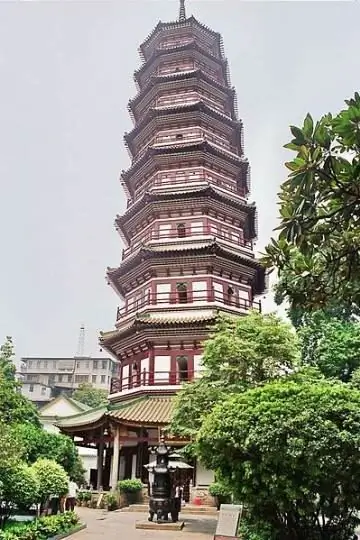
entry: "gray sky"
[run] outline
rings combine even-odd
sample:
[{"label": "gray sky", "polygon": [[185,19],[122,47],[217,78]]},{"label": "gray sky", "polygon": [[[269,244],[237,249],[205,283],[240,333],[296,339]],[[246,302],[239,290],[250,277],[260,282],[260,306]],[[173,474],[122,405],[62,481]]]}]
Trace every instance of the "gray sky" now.
[{"label": "gray sky", "polygon": [[[118,180],[120,171],[128,167],[129,159],[122,140],[123,133],[132,127],[126,107],[135,90],[132,75],[140,61],[136,50],[159,19],[172,20],[177,16],[178,0],[119,0],[112,2],[0,2],[0,298],[0,343],[8,333],[15,340],[17,356],[38,355],[72,355],[76,352],[80,323],[86,324],[86,353],[98,354],[97,334],[100,329],[108,330],[113,327],[118,299],[104,279],[106,267],[119,265],[122,246],[113,225],[114,216],[124,210],[125,198]],[[359,90],[360,56],[360,4],[356,2],[243,2],[239,0],[187,0],[187,12],[223,35],[233,83],[237,89],[240,116],[244,119],[246,152],[252,167],[252,197],[257,201],[259,213],[259,249],[266,243],[276,222],[276,193],[286,173],[282,164],[288,156],[281,146],[289,140],[288,125],[300,123],[309,110],[315,118],[326,112],[340,110],[343,100]]]}]

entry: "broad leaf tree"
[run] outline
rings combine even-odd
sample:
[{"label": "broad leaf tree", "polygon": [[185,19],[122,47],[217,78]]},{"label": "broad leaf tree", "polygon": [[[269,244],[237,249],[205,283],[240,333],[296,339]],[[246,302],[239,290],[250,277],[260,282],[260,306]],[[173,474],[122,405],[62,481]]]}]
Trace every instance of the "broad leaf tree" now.
[{"label": "broad leaf tree", "polygon": [[314,383],[304,381],[300,384],[286,379],[231,396],[215,406],[210,414],[205,417],[197,438],[197,452],[202,462],[211,469],[218,471],[228,483],[239,500],[246,504],[255,523],[260,522],[270,527],[271,533],[267,538],[285,540],[352,540],[360,506],[360,393],[344,384],[325,381]]},{"label": "broad leaf tree", "polygon": [[95,408],[106,404],[107,402],[108,391],[106,390],[95,388],[92,384],[88,383],[81,383],[77,389],[73,392],[72,397],[76,400],[92,408]]},{"label": "broad leaf tree", "polygon": [[180,436],[193,438],[202,424],[203,419],[217,402],[221,401],[231,393],[243,392],[247,389],[270,380],[274,380],[294,369],[298,362],[299,352],[297,338],[291,326],[273,314],[259,314],[252,311],[247,317],[219,318],[212,334],[205,344],[205,348],[202,362],[204,370],[200,379],[195,382],[187,383],[175,398],[175,407],[170,430]]},{"label": "broad leaf tree", "polygon": [[16,381],[15,374],[15,367],[13,362],[14,352],[11,338],[8,337],[4,345],[0,346],[0,420],[6,424],[23,423],[28,423],[40,427],[39,417],[35,407],[27,398],[22,395],[20,391],[21,385]]},{"label": "broad leaf tree", "polygon": [[280,231],[278,240],[272,239],[266,250],[264,262],[268,267],[276,267],[280,276],[278,287],[278,300],[288,300],[291,307],[309,310],[340,306],[350,309],[360,307],[360,143],[360,96],[357,92],[354,97],[346,101],[346,106],[338,115],[327,114],[315,123],[308,113],[301,129],[292,125],[291,130],[294,139],[285,147],[296,153],[294,160],[285,163],[290,172],[287,180],[282,184],[280,194]]}]

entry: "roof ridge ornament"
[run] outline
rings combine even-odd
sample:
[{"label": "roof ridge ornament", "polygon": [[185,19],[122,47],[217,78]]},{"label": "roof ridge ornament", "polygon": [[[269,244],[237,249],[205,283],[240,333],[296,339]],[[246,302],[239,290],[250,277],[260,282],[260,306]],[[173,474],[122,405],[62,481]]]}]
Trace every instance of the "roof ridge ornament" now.
[{"label": "roof ridge ornament", "polygon": [[180,0],[179,18],[179,22],[183,22],[186,21],[186,15],[185,4],[185,0]]}]

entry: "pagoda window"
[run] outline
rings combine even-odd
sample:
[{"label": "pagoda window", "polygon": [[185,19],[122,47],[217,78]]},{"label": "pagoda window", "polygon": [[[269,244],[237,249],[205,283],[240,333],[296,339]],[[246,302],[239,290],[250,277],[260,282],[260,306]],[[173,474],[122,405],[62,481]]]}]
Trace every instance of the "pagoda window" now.
[{"label": "pagoda window", "polygon": [[180,303],[187,303],[188,301],[188,288],[186,283],[177,283],[176,287],[177,291],[177,296],[179,304]]},{"label": "pagoda window", "polygon": [[226,297],[227,303],[232,304],[234,300],[234,290],[232,286],[228,286],[227,291],[227,293]]},{"label": "pagoda window", "polygon": [[177,135],[176,133],[176,139],[179,139],[177,140],[183,139],[183,134],[182,133],[178,133]]},{"label": "pagoda window", "polygon": [[178,238],[181,238],[186,237],[186,227],[184,223],[179,223],[177,226],[177,234]]},{"label": "pagoda window", "polygon": [[177,381],[181,383],[187,381],[188,381],[189,377],[188,368],[188,360],[187,356],[179,356],[176,358],[177,374]]}]

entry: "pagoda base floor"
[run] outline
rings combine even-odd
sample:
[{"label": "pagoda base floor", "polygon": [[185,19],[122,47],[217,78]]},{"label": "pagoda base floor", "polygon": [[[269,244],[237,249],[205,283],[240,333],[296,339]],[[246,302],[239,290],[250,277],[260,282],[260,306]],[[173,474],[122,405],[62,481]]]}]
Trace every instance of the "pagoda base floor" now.
[{"label": "pagoda base floor", "polygon": [[155,522],[145,521],[138,521],[135,525],[135,529],[152,530],[175,531],[179,531],[183,529],[185,522],[181,521],[175,523],[171,522],[159,522],[153,521]]}]

